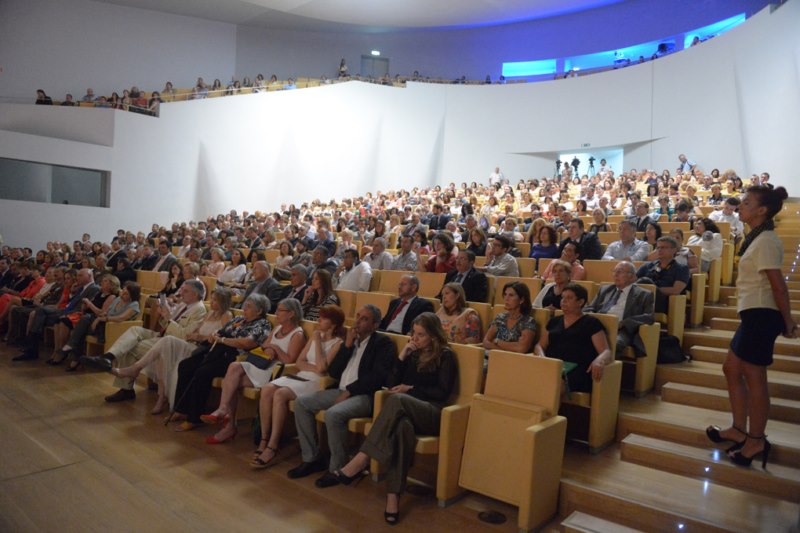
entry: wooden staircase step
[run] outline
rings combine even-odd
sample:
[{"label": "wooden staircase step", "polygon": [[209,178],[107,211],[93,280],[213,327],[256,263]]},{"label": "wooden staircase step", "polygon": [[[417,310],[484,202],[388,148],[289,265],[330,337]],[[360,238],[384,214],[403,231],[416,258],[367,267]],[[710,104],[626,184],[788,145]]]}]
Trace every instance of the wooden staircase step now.
[{"label": "wooden staircase step", "polygon": [[[730,345],[734,332],[723,330],[700,328],[702,329],[686,329],[684,333],[683,344],[684,347],[689,347],[697,345],[702,346],[717,347],[727,349]],[[777,354],[800,356],[800,340],[796,339],[789,339],[779,336],[776,341],[774,353]]]},{"label": "wooden staircase step", "polygon": [[[692,346],[688,351],[694,360],[722,364],[727,356],[728,349],[715,347],[701,346]],[[773,355],[773,363],[768,369],[772,371],[779,371],[800,374],[800,357],[778,354]]]},{"label": "wooden staircase step", "polygon": [[720,289],[720,298],[721,300],[726,299],[731,296],[735,296],[736,294],[736,287],[725,286],[721,286]]},{"label": "wooden staircase step", "polygon": [[598,462],[572,461],[565,455],[559,498],[561,515],[565,516],[576,510],[649,532],[669,533],[694,531],[708,533],[737,531],[746,532],[763,532],[788,531],[796,523],[800,506],[794,503],[747,492],[715,483],[711,483],[634,464],[618,461],[619,451],[614,448],[597,457]]},{"label": "wooden staircase step", "polygon": [[[730,424],[730,414],[720,411],[662,401],[657,395],[650,395],[643,398],[635,399],[623,396],[620,400],[620,411],[617,427],[617,439],[621,440],[630,433],[634,433],[699,447],[717,447],[723,451],[730,444],[714,444],[709,441],[704,430],[711,425],[726,427]],[[767,428],[770,442],[773,446],[769,461],[800,469],[800,425],[770,419]]]},{"label": "wooden staircase step", "polygon": [[[792,299],[790,303],[791,310],[795,311],[800,310],[800,301]],[[730,306],[737,306],[737,300],[735,296],[729,296],[726,303]],[[800,275],[797,275],[796,280],[800,280]],[[720,301],[724,303],[724,299],[721,298]],[[793,273],[790,277],[795,275]]]},{"label": "wooden staircase step", "polygon": [[738,328],[741,321],[737,318],[725,318],[715,317],[710,320],[709,326],[713,329],[725,330],[730,331],[734,331]]},{"label": "wooden staircase step", "polygon": [[[716,305],[704,304],[703,316],[704,324],[708,326],[713,318],[723,318],[739,320],[737,309],[733,306]],[[800,311],[791,313],[796,321],[800,321]]]},{"label": "wooden staircase step", "polygon": [[621,456],[623,460],[650,467],[746,490],[754,493],[794,502],[800,502],[800,470],[780,465],[772,465],[768,463],[765,470],[755,463],[749,468],[740,467],[731,462],[725,453],[717,449],[700,448],[630,433],[621,443]]},{"label": "wooden staircase step", "polygon": [[561,523],[561,533],[636,533],[642,530],[633,529],[611,521],[578,511],[574,511],[565,519]]},{"label": "wooden staircase step", "polygon": [[[728,392],[724,390],[679,383],[666,383],[661,389],[662,401],[705,408],[719,411],[730,412],[731,410]],[[800,401],[782,398],[771,398],[769,416],[770,420],[779,420],[800,425]]]},{"label": "wooden staircase step", "polygon": [[[686,363],[658,365],[656,370],[655,387],[657,391],[667,382],[673,382],[704,386],[726,390],[727,383],[720,364],[697,361],[691,361]],[[800,376],[786,372],[770,371],[768,375],[768,386],[771,397],[784,398],[800,398]]]}]

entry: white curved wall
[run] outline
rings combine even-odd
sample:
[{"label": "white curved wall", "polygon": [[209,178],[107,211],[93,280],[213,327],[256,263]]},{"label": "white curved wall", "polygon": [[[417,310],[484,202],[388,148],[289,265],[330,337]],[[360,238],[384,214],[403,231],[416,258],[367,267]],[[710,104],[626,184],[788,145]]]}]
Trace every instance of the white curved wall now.
[{"label": "white curved wall", "polygon": [[[141,229],[152,223],[197,218],[231,209],[276,209],[282,202],[355,195],[370,191],[485,178],[496,164],[512,179],[551,175],[553,154],[591,144],[592,148],[622,146],[626,148],[625,167],[675,168],[677,154],[683,151],[705,168],[733,166],[742,176],[769,169],[775,182],[796,189],[794,157],[800,147],[794,130],[800,115],[800,2],[789,2],[773,14],[762,12],[737,29],[702,46],[644,65],[582,78],[527,85],[477,87],[413,84],[401,89],[354,83],[297,91],[244,96],[164,105],[160,119],[113,112],[113,144],[109,147],[0,130],[0,157],[53,162],[112,171],[110,210],[0,200],[0,230],[7,242],[39,245],[48,238],[70,239],[87,229],[96,237],[109,238],[117,227]],[[37,113],[51,113],[51,122],[68,121],[72,110],[31,108]]]}]

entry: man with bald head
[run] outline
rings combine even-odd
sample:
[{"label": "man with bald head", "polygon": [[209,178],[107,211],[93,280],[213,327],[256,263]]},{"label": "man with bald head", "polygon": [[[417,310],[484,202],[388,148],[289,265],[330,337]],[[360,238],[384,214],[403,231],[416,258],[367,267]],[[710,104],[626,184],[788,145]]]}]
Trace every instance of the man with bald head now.
[{"label": "man with bald head", "polygon": [[40,307],[35,310],[27,335],[22,343],[23,353],[12,359],[16,361],[35,360],[39,358],[39,341],[43,334],[45,327],[56,324],[62,317],[80,309],[81,302],[85,299],[92,300],[100,290],[99,286],[94,283],[93,273],[91,269],[80,269],[76,277],[76,283],[79,287],[76,293],[69,301],[64,309],[45,307]]},{"label": "man with bald head", "polygon": [[601,289],[591,303],[584,308],[584,312],[594,312],[614,315],[619,318],[619,328],[617,337],[616,354],[620,356],[625,347],[632,345],[643,349],[643,345],[634,342],[640,325],[653,323],[654,301],[653,292],[635,285],[637,279],[635,266],[631,262],[623,261],[617,264],[613,270],[614,283]]}]

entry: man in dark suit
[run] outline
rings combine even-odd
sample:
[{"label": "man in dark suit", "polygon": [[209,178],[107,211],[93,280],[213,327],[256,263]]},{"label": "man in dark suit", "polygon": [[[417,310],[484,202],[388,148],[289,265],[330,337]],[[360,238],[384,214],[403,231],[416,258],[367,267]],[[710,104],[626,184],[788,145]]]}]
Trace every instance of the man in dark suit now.
[{"label": "man in dark suit", "polygon": [[602,258],[602,249],[600,241],[595,233],[584,231],[584,222],[579,218],[574,218],[569,222],[568,231],[568,237],[562,240],[559,247],[559,256],[563,250],[564,246],[569,242],[574,242],[580,245],[583,260],[594,260]]},{"label": "man in dark suit", "polygon": [[283,287],[281,298],[293,298],[302,302],[306,291],[308,287],[307,282],[307,272],[306,267],[301,264],[297,264],[290,268],[290,285]]},{"label": "man in dark suit", "polygon": [[432,303],[426,299],[417,297],[419,286],[419,279],[413,275],[405,275],[400,280],[398,287],[398,298],[391,301],[386,315],[381,322],[379,330],[406,335],[410,332],[413,320],[423,312],[434,312]]},{"label": "man in dark suit", "polygon": [[64,316],[80,309],[80,306],[84,299],[92,300],[101,289],[94,281],[91,269],[82,269],[77,273],[76,282],[80,288],[68,303],[64,309],[45,307],[40,307],[36,309],[27,335],[22,343],[23,353],[13,358],[14,361],[35,360],[39,358],[39,341],[46,326],[53,325]]},{"label": "man in dark suit", "polygon": [[449,221],[451,217],[447,214],[443,214],[443,209],[442,205],[438,204],[434,204],[432,210],[433,212],[428,221],[428,226],[430,230],[439,231],[445,230],[446,226]]},{"label": "man in dark suit", "polygon": [[635,209],[635,216],[631,217],[629,220],[635,224],[637,233],[646,231],[647,225],[653,221],[649,215],[649,204],[644,201],[639,201]]},{"label": "man in dark suit", "polygon": [[643,352],[643,345],[640,341],[636,342],[638,329],[640,325],[653,323],[654,297],[652,292],[635,285],[637,277],[634,265],[626,260],[617,264],[613,270],[614,284],[600,290],[593,301],[584,308],[584,312],[595,312],[615,315],[620,319],[616,347],[616,353],[618,357],[627,346],[633,345]]},{"label": "man in dark suit", "polygon": [[132,267],[136,270],[143,270],[152,271],[154,266],[158,260],[158,256],[154,254],[151,245],[144,245],[141,249],[141,255],[133,262]]},{"label": "man in dark suit", "polygon": [[463,287],[467,301],[474,302],[486,303],[488,292],[488,280],[485,274],[475,269],[474,264],[476,256],[471,250],[460,250],[456,259],[456,268],[448,273],[445,278],[445,283],[455,282],[460,284]]},{"label": "man in dark suit", "polygon": [[171,253],[169,245],[166,240],[161,240],[158,245],[158,249],[159,253],[158,257],[150,270],[161,272],[169,272],[174,264],[178,262],[177,258]]},{"label": "man in dark suit", "polygon": [[127,257],[125,249],[122,247],[122,243],[119,238],[115,237],[111,243],[111,251],[107,255],[107,265],[109,269],[114,273],[117,269],[117,264],[122,258]]},{"label": "man in dark suit", "polygon": [[253,265],[252,280],[246,289],[242,303],[253,293],[261,294],[267,297],[270,302],[270,309],[274,311],[282,298],[283,288],[280,284],[271,274],[271,266],[265,261],[258,261]]},{"label": "man in dark suit", "polygon": [[[395,345],[387,336],[377,332],[381,317],[381,311],[369,303],[357,311],[354,326],[349,329],[345,340],[328,368],[328,374],[339,381],[339,387],[300,396],[295,403],[295,419],[302,452],[302,463],[288,472],[289,478],[301,478],[317,472],[328,470],[315,484],[321,488],[329,487],[339,483],[339,477],[334,473],[347,463],[348,420],[352,418],[372,416],[374,393],[385,385],[397,353]],[[324,461],[318,444],[316,414],[325,409],[325,424],[331,457],[328,463]]]},{"label": "man in dark suit", "polygon": [[316,270],[327,270],[332,276],[338,268],[338,266],[336,262],[330,259],[330,254],[328,250],[325,246],[317,246],[312,253],[312,263],[309,268],[308,279],[309,285],[313,275]]},{"label": "man in dark suit", "polygon": [[13,275],[9,265],[8,259],[4,258],[0,258],[0,288],[9,287],[13,279]]}]

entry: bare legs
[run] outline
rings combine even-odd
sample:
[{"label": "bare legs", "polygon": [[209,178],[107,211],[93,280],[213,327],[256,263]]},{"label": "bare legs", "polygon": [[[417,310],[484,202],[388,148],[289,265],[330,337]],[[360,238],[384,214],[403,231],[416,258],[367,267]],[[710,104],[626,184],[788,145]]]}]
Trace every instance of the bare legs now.
[{"label": "bare legs", "polygon": [[275,457],[280,444],[280,440],[289,410],[289,402],[296,398],[295,393],[289,388],[268,384],[261,390],[260,401],[260,415],[262,439],[258,449],[259,453],[256,457],[266,464]]},{"label": "bare legs", "polygon": [[[754,437],[763,437],[766,427],[770,404],[766,367],[750,364],[741,359],[729,350],[727,357],[723,365],[723,370],[727,380],[733,418],[733,426],[747,432]],[[764,439],[747,439],[741,452],[745,456],[750,457],[764,448]],[[722,437],[741,442],[742,434],[736,429],[732,427],[719,432]]]},{"label": "bare legs", "polygon": [[232,422],[225,425],[215,436],[219,440],[223,440],[229,437],[236,431],[235,424],[236,409],[238,401],[238,390],[243,387],[249,387],[253,386],[240,363],[234,362],[229,365],[225,376],[223,380],[222,387],[221,397],[219,406],[211,416],[215,416],[218,418],[229,417]]}]

